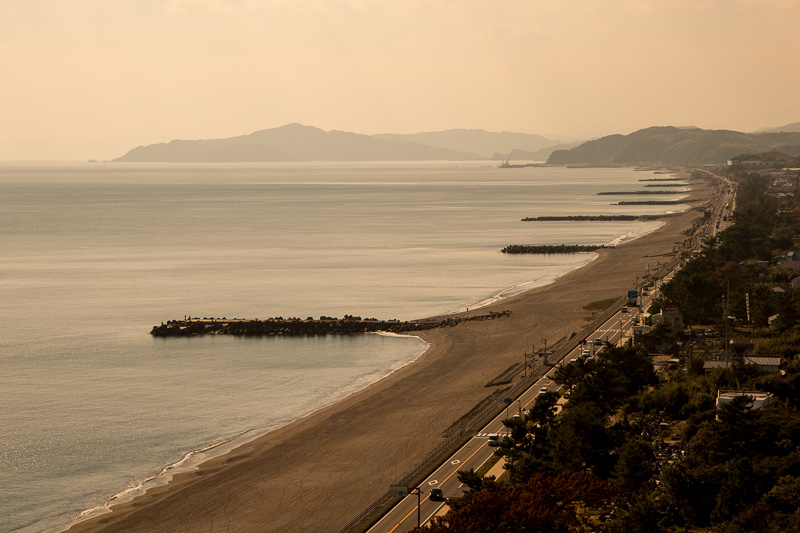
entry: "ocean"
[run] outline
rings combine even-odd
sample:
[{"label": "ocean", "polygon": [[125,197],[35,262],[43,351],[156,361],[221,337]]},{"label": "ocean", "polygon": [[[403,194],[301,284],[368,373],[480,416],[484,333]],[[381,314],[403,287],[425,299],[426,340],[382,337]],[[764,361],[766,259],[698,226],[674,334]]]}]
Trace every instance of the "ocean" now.
[{"label": "ocean", "polygon": [[538,256],[501,254],[508,244],[615,244],[653,231],[661,222],[521,222],[522,217],[573,214],[656,214],[679,206],[618,206],[611,203],[632,197],[598,196],[597,191],[641,190],[641,180],[654,174],[626,168],[498,168],[495,162],[329,163],[250,164],[0,163],[0,442],[0,532],[60,531],[81,515],[132,495],[242,441],[286,424],[362,388],[417,358],[427,346],[418,338],[371,334],[357,337],[155,339],[148,334],[153,325],[187,316],[255,318],[353,315],[405,320],[458,311],[542,285],[594,258],[594,253]]}]

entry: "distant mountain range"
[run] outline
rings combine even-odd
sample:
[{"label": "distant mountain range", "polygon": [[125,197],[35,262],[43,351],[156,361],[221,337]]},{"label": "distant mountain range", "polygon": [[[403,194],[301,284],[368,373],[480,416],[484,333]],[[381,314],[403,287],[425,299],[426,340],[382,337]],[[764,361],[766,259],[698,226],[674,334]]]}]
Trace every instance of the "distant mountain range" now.
[{"label": "distant mountain range", "polygon": [[676,164],[683,165],[724,163],[738,154],[777,151],[792,155],[800,155],[800,133],[747,133],[725,130],[704,130],[695,128],[651,127],[626,135],[612,135],[589,141],[569,150],[558,150],[551,153],[546,163],[557,165],[621,165],[646,164]]},{"label": "distant mountain range", "polygon": [[540,160],[544,160],[555,147],[562,147],[564,141],[549,139],[539,135],[508,132],[489,132],[478,129],[467,130],[463,129],[456,129],[436,132],[427,132],[412,134],[378,134],[373,137],[400,142],[411,142],[431,146],[469,152],[477,155],[482,159],[490,159],[493,155],[502,154],[505,158],[513,150],[530,155],[537,154],[541,151],[546,154]]},{"label": "distant mountain range", "polygon": [[800,157],[800,131],[784,131],[800,128],[800,122],[782,127],[751,133],[722,130],[705,130],[693,127],[651,127],[626,135],[612,135],[584,142],[565,143],[537,135],[519,133],[461,129],[411,134],[390,134],[366,135],[339,131],[325,131],[315,127],[293,124],[230,138],[203,140],[179,140],[135,148],[114,161],[129,162],[284,162],[297,161],[488,160],[510,159],[514,162],[541,161],[556,165],[720,164],[739,154],[775,151]]},{"label": "distant mountain range", "polygon": [[247,135],[222,139],[200,140],[174,140],[170,142],[137,147],[113,161],[122,162],[267,162],[312,161],[469,160],[489,159],[494,151],[509,153],[514,149],[533,150],[543,154],[540,160],[544,160],[550,152],[547,147],[560,147],[562,141],[547,139],[541,136],[510,132],[494,133],[478,130],[453,130],[405,135],[395,134],[367,135],[338,131],[327,131],[299,124],[291,124],[281,127],[263,130]]},{"label": "distant mountain range", "polygon": [[800,122],[797,122],[789,124],[783,126],[770,128],[761,128],[753,133],[768,133],[791,132],[800,132]]}]

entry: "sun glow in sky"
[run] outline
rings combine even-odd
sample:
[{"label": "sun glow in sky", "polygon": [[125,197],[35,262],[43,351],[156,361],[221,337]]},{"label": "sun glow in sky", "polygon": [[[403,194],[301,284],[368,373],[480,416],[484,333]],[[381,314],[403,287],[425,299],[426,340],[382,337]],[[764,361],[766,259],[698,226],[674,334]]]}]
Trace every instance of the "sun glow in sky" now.
[{"label": "sun glow in sky", "polygon": [[4,0],[0,5],[0,160],[77,160],[116,158],[134,146],[172,140],[229,137],[295,122],[322,128],[366,133],[409,133],[459,128],[536,133],[555,138],[588,138],[664,125],[747,131],[800,121],[800,36],[800,0],[461,0]]}]

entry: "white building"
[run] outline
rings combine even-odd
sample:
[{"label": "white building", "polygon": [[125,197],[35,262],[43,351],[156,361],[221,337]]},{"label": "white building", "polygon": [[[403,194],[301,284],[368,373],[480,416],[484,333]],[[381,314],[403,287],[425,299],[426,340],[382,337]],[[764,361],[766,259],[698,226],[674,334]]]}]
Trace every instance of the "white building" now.
[{"label": "white building", "polygon": [[743,391],[719,390],[716,402],[716,407],[729,403],[735,398],[741,396],[749,396],[753,398],[753,402],[752,409],[759,409],[763,407],[766,407],[774,403],[774,397],[771,393],[758,391]]},{"label": "white building", "polygon": [[668,307],[663,309],[657,314],[651,316],[653,325],[666,324],[670,329],[671,335],[679,334],[684,330],[683,316],[681,311],[674,307]]}]

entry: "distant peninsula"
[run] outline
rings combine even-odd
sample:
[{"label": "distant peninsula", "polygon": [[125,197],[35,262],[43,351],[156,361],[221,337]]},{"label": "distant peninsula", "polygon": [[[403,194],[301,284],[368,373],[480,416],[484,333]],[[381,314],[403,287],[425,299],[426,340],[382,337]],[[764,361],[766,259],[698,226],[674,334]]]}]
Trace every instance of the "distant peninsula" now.
[{"label": "distant peninsula", "polygon": [[590,165],[619,166],[645,164],[669,165],[723,164],[738,154],[747,153],[777,151],[796,156],[800,155],[800,132],[745,133],[726,130],[705,130],[697,128],[680,128],[667,126],[646,128],[627,135],[612,135],[589,141],[568,150],[554,150],[546,161],[550,165]]},{"label": "distant peninsula", "polygon": [[509,132],[495,133],[478,130],[453,130],[405,135],[393,134],[368,135],[339,131],[325,131],[315,127],[298,124],[290,124],[276,128],[262,130],[246,135],[221,139],[181,140],[136,147],[113,161],[118,162],[265,162],[340,161],[419,161],[442,160],[451,161],[488,160],[498,149],[510,153],[514,150],[525,150],[544,154],[564,145],[562,141],[549,139],[536,135]]}]

